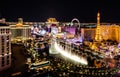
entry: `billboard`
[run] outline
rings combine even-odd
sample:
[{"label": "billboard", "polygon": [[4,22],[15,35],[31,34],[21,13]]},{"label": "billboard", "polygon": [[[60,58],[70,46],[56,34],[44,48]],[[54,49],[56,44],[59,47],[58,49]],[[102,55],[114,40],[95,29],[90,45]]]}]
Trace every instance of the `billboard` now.
[{"label": "billboard", "polygon": [[72,34],[75,34],[75,27],[65,27],[65,31]]}]

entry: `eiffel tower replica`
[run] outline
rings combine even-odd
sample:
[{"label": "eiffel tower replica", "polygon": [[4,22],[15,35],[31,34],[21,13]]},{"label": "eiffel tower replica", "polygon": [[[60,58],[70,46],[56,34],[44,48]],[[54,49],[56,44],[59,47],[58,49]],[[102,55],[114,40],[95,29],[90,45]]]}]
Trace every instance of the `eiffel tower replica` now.
[{"label": "eiffel tower replica", "polygon": [[101,41],[102,39],[100,32],[100,13],[98,11],[97,16],[97,26],[96,30],[95,41]]}]

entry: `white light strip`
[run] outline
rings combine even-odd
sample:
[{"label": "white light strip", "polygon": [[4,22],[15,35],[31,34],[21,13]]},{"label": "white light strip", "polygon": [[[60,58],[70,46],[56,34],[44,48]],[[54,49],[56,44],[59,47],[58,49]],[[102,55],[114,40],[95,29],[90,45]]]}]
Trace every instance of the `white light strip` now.
[{"label": "white light strip", "polygon": [[70,59],[80,63],[86,65],[88,64],[86,60],[84,59],[86,58],[76,56],[76,55],[71,54],[59,47],[55,41],[55,44],[54,45],[56,50],[64,56],[69,58]]}]

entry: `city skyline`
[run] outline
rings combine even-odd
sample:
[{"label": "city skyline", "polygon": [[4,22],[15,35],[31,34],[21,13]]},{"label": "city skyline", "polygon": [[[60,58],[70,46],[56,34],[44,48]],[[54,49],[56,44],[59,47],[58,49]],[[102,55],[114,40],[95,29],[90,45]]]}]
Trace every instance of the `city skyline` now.
[{"label": "city skyline", "polygon": [[27,1],[22,0],[18,1],[14,0],[9,1],[5,0],[1,3],[0,8],[0,17],[2,18],[6,18],[6,21],[17,21],[17,18],[23,18],[24,21],[39,21],[46,22],[49,17],[53,17],[57,19],[58,21],[62,22],[66,21],[69,22],[74,18],[78,18],[82,23],[87,22],[96,22],[96,18],[98,10],[101,14],[101,22],[115,23],[119,23],[120,21],[120,13],[119,9],[120,9],[118,2],[119,4],[119,2],[111,0],[111,1],[92,0],[92,1],[85,0],[81,1],[76,0],[72,1],[64,0],[57,1],[53,0],[49,0],[31,1],[25,0]]}]

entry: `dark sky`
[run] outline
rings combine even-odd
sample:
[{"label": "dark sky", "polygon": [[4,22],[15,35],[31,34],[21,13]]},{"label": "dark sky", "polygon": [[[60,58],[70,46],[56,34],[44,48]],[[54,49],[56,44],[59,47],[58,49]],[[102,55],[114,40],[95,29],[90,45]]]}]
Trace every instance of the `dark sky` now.
[{"label": "dark sky", "polygon": [[7,21],[17,21],[17,18],[22,17],[24,21],[45,21],[50,17],[54,17],[59,21],[66,21],[70,22],[73,18],[77,18],[81,21],[79,22],[96,22],[96,17],[98,10],[101,14],[101,22],[105,22],[120,23],[120,3],[118,1],[120,0],[2,0],[4,1],[0,2],[0,18],[6,18]]}]

